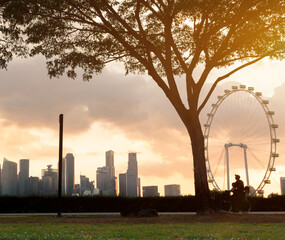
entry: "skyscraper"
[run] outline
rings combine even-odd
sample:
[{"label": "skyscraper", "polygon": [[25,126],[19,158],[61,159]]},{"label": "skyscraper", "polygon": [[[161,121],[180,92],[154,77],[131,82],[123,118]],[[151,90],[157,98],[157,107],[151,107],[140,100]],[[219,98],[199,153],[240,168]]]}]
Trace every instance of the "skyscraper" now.
[{"label": "skyscraper", "polygon": [[128,167],[127,174],[132,175],[136,175],[136,176],[138,175],[137,160],[137,154],[135,153],[129,153],[128,156]]},{"label": "skyscraper", "polygon": [[124,174],[119,174],[119,196],[125,197],[127,196],[126,189],[126,173],[122,173]]},{"label": "skyscraper", "polygon": [[280,183],[281,191],[281,195],[285,195],[285,177],[280,177]]},{"label": "skyscraper", "polygon": [[28,194],[31,195],[39,195],[40,191],[40,179],[37,177],[31,177],[33,176],[29,177],[28,190]]},{"label": "skyscraper", "polygon": [[111,195],[115,196],[116,194],[116,178],[111,178],[111,170],[109,166],[103,166],[105,167],[101,167],[97,168],[96,175],[96,185],[99,190],[101,195]]},{"label": "skyscraper", "polygon": [[81,175],[80,176],[80,195],[83,196],[85,191],[90,191],[92,193],[94,189],[94,181],[91,181],[90,183],[89,178],[85,177],[87,176]]},{"label": "skyscraper", "polygon": [[20,159],[19,164],[19,195],[23,196],[28,194],[28,190],[29,174],[29,159]]},{"label": "skyscraper", "polygon": [[105,159],[106,166],[97,168],[96,175],[96,185],[97,187],[100,191],[101,195],[109,195],[113,196],[117,195],[117,179],[115,176],[114,157],[114,153],[111,149],[105,153],[106,158]]},{"label": "skyscraper", "polygon": [[128,156],[128,169],[126,175],[126,195],[129,197],[137,197],[140,195],[139,192],[139,185],[138,172],[137,161],[137,157],[136,153],[129,153]]},{"label": "skyscraper", "polygon": [[42,172],[42,192],[43,190],[42,194],[47,195],[56,195],[58,190],[58,170],[56,169],[52,169],[52,165],[47,165],[47,169],[43,169]]},{"label": "skyscraper", "polygon": [[115,173],[114,160],[114,152],[111,150],[110,150],[105,153],[106,159],[106,166],[109,166],[110,167],[111,175],[112,178],[115,177]]},{"label": "skyscraper", "polygon": [[5,158],[4,158],[3,162],[2,179],[2,195],[16,195],[17,193],[17,163],[10,161]]},{"label": "skyscraper", "polygon": [[72,153],[68,153],[65,158],[65,173],[66,171],[65,177],[66,195],[69,196],[71,196],[73,192],[74,186],[74,157]]}]

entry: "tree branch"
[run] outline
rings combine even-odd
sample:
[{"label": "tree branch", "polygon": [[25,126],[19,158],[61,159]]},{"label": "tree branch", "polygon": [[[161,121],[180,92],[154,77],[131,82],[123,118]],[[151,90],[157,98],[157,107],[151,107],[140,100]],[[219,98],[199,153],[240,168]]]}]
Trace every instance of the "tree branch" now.
[{"label": "tree branch", "polygon": [[199,107],[198,109],[198,113],[200,113],[203,108],[206,104],[214,90],[218,83],[223,80],[227,78],[238,71],[259,61],[266,57],[267,56],[269,56],[271,52],[268,53],[252,61],[248,62],[247,63],[242,65],[238,67],[226,74],[216,79],[216,80],[209,91],[206,97],[202,103]]},{"label": "tree branch", "polygon": [[[203,28],[203,26],[206,21],[207,15],[206,17],[205,11],[202,16],[201,21],[197,28],[197,32],[195,31],[196,27],[194,27],[194,40],[196,44],[195,52],[193,56],[192,60],[189,66],[188,70],[192,75],[192,73],[198,62],[202,51],[203,51],[203,42],[200,37],[201,32]],[[194,20],[194,24],[195,26],[195,22]]]},{"label": "tree branch", "polygon": [[[142,2],[145,6],[147,8],[151,11],[154,15],[155,16],[161,21],[163,21],[163,17],[161,16],[160,15],[160,14],[153,9],[153,6],[152,8],[146,0],[143,0]],[[158,6],[156,5],[155,5],[156,7]]]}]

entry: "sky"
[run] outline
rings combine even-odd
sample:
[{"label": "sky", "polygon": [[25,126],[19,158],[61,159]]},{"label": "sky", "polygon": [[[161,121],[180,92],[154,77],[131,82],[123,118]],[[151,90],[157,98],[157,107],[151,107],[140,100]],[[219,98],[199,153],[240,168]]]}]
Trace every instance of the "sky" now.
[{"label": "sky", "polygon": [[[193,165],[189,137],[183,124],[163,93],[150,77],[146,75],[126,75],[121,63],[108,64],[102,73],[93,77],[89,82],[85,82],[79,77],[74,80],[63,77],[49,79],[45,65],[45,60],[41,55],[32,58],[22,59],[14,59],[9,65],[7,70],[0,69],[0,159],[6,158],[17,163],[21,159],[30,159],[30,175],[40,177],[41,170],[51,163],[57,169],[58,153],[58,115],[64,113],[64,154],[73,153],[75,157],[75,182],[79,183],[80,174],[85,175],[92,180],[96,180],[96,169],[105,165],[105,152],[112,149],[115,153],[115,161],[116,175],[127,171],[128,152],[137,152],[138,168],[142,186],[158,185],[160,194],[164,196],[164,184],[180,184],[182,194],[194,194]],[[254,87],[256,91],[261,91],[264,99],[268,99],[270,110],[275,111],[274,120],[280,126],[277,130],[277,137],[281,140],[276,149],[280,156],[275,163],[276,170],[270,179],[272,183],[264,188],[266,195],[272,192],[280,193],[280,177],[285,175],[284,149],[285,139],[285,129],[284,125],[285,115],[285,74],[284,61],[270,61],[266,59],[237,73],[219,85],[200,116],[203,125],[207,120],[207,114],[211,109],[211,104],[217,102],[216,97],[232,86],[243,84]],[[226,128],[222,121],[235,109],[240,109],[246,115],[255,115],[256,119],[249,117],[243,125],[248,127],[253,126],[261,119],[266,119],[262,112],[251,111],[246,99],[239,101],[229,101],[228,107],[221,111],[211,132],[219,135]],[[259,165],[249,158],[249,166],[257,172],[250,172],[250,180],[256,184],[262,180],[266,166],[266,159]],[[234,164],[242,155],[241,149],[234,149],[229,153],[237,158],[232,157],[231,181],[234,181],[234,172],[243,172],[241,164]],[[270,139],[269,134],[261,129],[267,128],[266,123],[250,135],[254,139]],[[221,74],[226,73],[229,69],[218,69],[211,74],[205,88],[209,89],[213,81]],[[253,154],[258,157],[269,153],[260,146],[253,150]],[[183,77],[176,80],[185,99],[184,81]],[[235,127],[241,125],[241,120],[236,117],[231,121]],[[217,168],[217,155],[212,159],[212,170]],[[224,175],[220,173],[216,177],[224,185]],[[200,73],[199,69],[194,73],[197,77]],[[201,95],[206,95],[204,90]]]}]

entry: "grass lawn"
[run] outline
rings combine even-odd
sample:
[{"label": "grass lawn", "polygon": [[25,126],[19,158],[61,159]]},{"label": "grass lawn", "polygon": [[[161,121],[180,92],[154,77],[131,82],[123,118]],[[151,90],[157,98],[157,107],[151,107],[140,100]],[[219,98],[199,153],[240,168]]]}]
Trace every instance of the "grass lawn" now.
[{"label": "grass lawn", "polygon": [[225,221],[209,221],[196,217],[181,218],[161,217],[153,219],[126,219],[122,218],[110,219],[83,218],[63,218],[59,219],[54,217],[2,217],[0,220],[0,239],[285,239],[285,223],[282,221],[267,222],[259,221],[236,221],[236,216]]}]

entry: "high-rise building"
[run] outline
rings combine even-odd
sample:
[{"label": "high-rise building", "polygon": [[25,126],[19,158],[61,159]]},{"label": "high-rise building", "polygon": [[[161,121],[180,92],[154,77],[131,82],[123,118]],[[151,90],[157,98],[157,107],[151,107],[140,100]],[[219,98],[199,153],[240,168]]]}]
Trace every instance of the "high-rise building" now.
[{"label": "high-rise building", "polygon": [[83,196],[85,191],[90,191],[92,193],[94,189],[94,181],[91,181],[90,183],[89,178],[85,177],[84,175],[80,175],[80,195]]},{"label": "high-rise building", "polygon": [[166,185],[164,186],[165,196],[180,196],[181,194],[181,190],[180,185],[176,184],[169,184],[171,185]]},{"label": "high-rise building", "polygon": [[158,186],[144,186],[143,189],[143,197],[159,197],[160,194],[158,192]]},{"label": "high-rise building", "polygon": [[135,153],[129,153],[128,156],[128,167],[127,174],[132,175],[138,175],[137,159],[137,154]]},{"label": "high-rise building", "polygon": [[66,171],[65,178],[65,183],[66,189],[65,191],[67,196],[71,196],[73,192],[74,188],[74,158],[73,154],[69,153],[68,153],[65,158],[65,173]]},{"label": "high-rise building", "polygon": [[24,196],[24,195],[28,195],[28,191],[29,173],[29,159],[20,159],[19,164],[19,195]]},{"label": "high-rise building", "polygon": [[108,151],[107,151],[105,157],[106,155],[105,163],[106,161],[106,166],[97,168],[96,175],[96,185],[99,190],[100,190],[100,194],[103,195],[116,196],[117,194],[117,179],[115,176],[114,157],[114,152],[110,150]]},{"label": "high-rise building", "polygon": [[97,168],[96,175],[96,185],[99,190],[101,195],[110,196],[115,196],[117,192],[116,181],[116,177],[111,178],[111,170],[109,166],[103,166],[105,167],[101,167]]},{"label": "high-rise building", "polygon": [[43,193],[41,194],[46,195],[56,195],[56,191],[54,191],[53,186],[53,178],[51,176],[47,176],[47,175],[42,177],[42,187]]},{"label": "high-rise building", "polygon": [[129,153],[128,156],[128,167],[126,175],[126,193],[128,197],[138,197],[139,195],[139,187],[138,172],[137,161],[137,157],[136,153]]},{"label": "high-rise building", "polygon": [[141,180],[142,179],[138,178],[138,196],[141,197]]},{"label": "high-rise building", "polygon": [[17,193],[17,163],[10,161],[5,158],[4,157],[3,163],[3,167],[1,179],[2,181],[2,195],[16,195]]},{"label": "high-rise building", "polygon": [[280,183],[281,191],[281,195],[285,195],[285,177],[280,177]]},{"label": "high-rise building", "polygon": [[106,159],[106,166],[110,167],[111,175],[112,178],[115,177],[115,173],[114,160],[114,152],[111,150],[110,150],[105,153]]},{"label": "high-rise building", "polygon": [[108,190],[110,187],[110,180],[111,178],[110,167],[103,166],[105,167],[98,167],[96,173],[96,178],[97,188],[99,188],[101,192],[102,191]]},{"label": "high-rise building", "polygon": [[28,182],[28,195],[39,195],[40,191],[40,179],[37,177],[31,177],[33,176],[29,177]]},{"label": "high-rise building", "polygon": [[126,191],[126,173],[122,173],[124,174],[119,174],[119,196],[125,197],[127,196]]},{"label": "high-rise building", "polygon": [[120,174],[119,175],[119,184],[120,196],[135,197],[139,197],[141,196],[140,187],[141,186],[140,182],[140,178],[138,178],[137,156],[136,153],[129,153],[128,156],[128,168],[126,173]]},{"label": "high-rise building", "polygon": [[45,195],[56,195],[58,190],[58,170],[56,169],[52,169],[52,165],[48,165],[47,168],[42,170],[42,194]]}]

